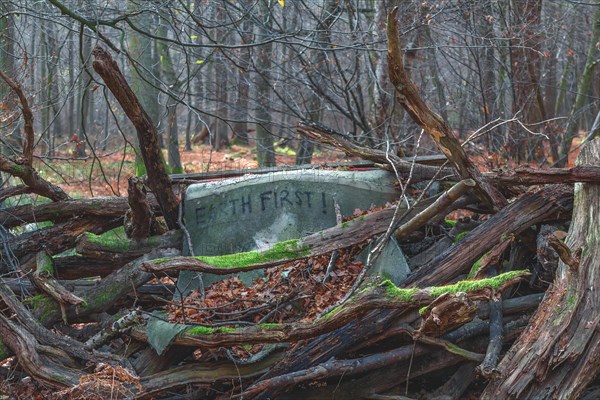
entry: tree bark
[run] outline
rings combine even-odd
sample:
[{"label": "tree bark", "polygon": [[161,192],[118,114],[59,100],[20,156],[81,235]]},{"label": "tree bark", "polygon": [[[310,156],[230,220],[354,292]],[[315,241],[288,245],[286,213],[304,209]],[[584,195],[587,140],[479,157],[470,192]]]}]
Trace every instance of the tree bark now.
[{"label": "tree bark", "polygon": [[[600,318],[600,294],[596,289],[600,284],[600,227],[598,223],[600,206],[600,184],[582,183],[575,186],[575,203],[572,221],[565,243],[580,259],[577,269],[560,261],[555,279],[526,330],[511,348],[498,367],[499,375],[488,386],[482,396],[483,399],[566,399],[577,398],[600,371],[600,334],[598,330]],[[597,165],[600,161],[600,140],[596,139],[583,148],[577,161],[578,165]]]}]

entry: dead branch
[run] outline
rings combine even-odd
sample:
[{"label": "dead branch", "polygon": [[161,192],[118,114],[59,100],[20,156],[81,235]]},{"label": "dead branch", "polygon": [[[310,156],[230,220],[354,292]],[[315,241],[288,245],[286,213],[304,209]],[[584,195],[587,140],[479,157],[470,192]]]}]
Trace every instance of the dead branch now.
[{"label": "dead branch", "polygon": [[172,188],[170,179],[166,171],[161,151],[158,142],[158,135],[155,126],[130,87],[117,64],[108,53],[97,45],[92,54],[95,58],[93,65],[94,70],[98,73],[113,94],[136,129],[140,146],[140,150],[148,175],[148,185],[156,197],[165,220],[169,229],[177,229],[178,201]]},{"label": "dead branch", "polygon": [[[331,332],[346,325],[351,321],[363,320],[363,317],[373,310],[399,310],[401,314],[417,309],[422,306],[430,303],[443,294],[448,293],[466,292],[455,296],[463,299],[467,296],[470,301],[488,299],[500,293],[529,275],[527,271],[515,271],[504,275],[498,280],[465,281],[446,287],[402,290],[397,288],[390,282],[376,283],[367,287],[337,309],[320,319],[310,323],[291,323],[279,324],[267,327],[259,325],[238,328],[234,330],[229,329],[209,328],[205,330],[199,329],[202,334],[195,334],[193,325],[173,340],[174,345],[208,348],[232,346],[241,343],[280,343],[312,338],[327,332]],[[138,340],[147,341],[147,336],[142,328],[134,328],[131,336]],[[440,327],[438,332],[443,333],[444,329]]]},{"label": "dead branch", "polygon": [[388,16],[387,21],[388,61],[388,67],[390,79],[398,94],[397,99],[414,121],[432,137],[440,151],[451,161],[461,177],[465,179],[472,178],[477,184],[477,193],[482,203],[490,206],[496,211],[502,209],[507,203],[506,199],[496,188],[492,186],[471,161],[464,150],[447,125],[439,115],[432,111],[419,93],[418,89],[410,79],[404,68],[404,55],[400,48],[397,20],[398,7],[395,7]]},{"label": "dead branch", "polygon": [[455,172],[448,168],[441,171],[438,167],[423,165],[401,158],[394,154],[387,154],[383,151],[362,146],[352,142],[343,135],[335,131],[316,122],[303,120],[298,123],[297,132],[310,139],[324,144],[328,144],[342,150],[349,155],[355,156],[381,164],[388,164],[392,162],[399,172],[404,176],[412,175],[411,181],[416,182],[427,180],[437,177],[455,177]]}]

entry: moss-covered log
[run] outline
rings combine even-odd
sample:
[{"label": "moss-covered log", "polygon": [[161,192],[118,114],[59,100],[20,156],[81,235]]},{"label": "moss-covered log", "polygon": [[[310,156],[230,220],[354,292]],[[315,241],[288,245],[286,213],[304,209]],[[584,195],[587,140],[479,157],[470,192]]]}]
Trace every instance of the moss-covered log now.
[{"label": "moss-covered log", "polygon": [[[87,316],[91,314],[105,311],[122,298],[131,293],[135,294],[135,289],[154,278],[152,274],[141,271],[141,264],[149,259],[179,254],[179,250],[171,249],[153,251],[125,265],[105,278],[97,285],[74,293],[84,300],[84,304],[77,307],[72,306],[67,309],[66,314],[70,320]],[[42,324],[47,326],[61,319],[61,311],[59,305],[52,299],[43,295],[38,295],[30,300],[34,309],[34,314]]]},{"label": "moss-covered log", "polygon": [[169,231],[162,235],[154,236],[142,239],[129,239],[123,235],[119,236],[115,235],[108,236],[104,235],[97,235],[90,232],[86,232],[77,239],[76,251],[83,256],[104,260],[132,260],[145,254],[153,250],[171,248],[182,248],[182,232],[178,230]]},{"label": "moss-covered log", "polygon": [[[47,228],[39,229],[30,233],[25,233],[18,236],[9,238],[7,246],[15,257],[20,258],[36,254],[39,250],[45,250],[48,254],[53,255],[61,253],[74,247],[76,238],[84,232],[102,233],[114,228],[122,224],[122,219],[80,218],[75,218],[70,221]],[[2,260],[7,259],[6,254]],[[2,261],[0,268],[4,262]]]},{"label": "moss-covered log", "polygon": [[[207,348],[224,347],[241,344],[276,343],[294,341],[315,337],[324,333],[333,331],[352,321],[360,320],[362,316],[372,310],[393,309],[409,312],[418,309],[443,295],[452,295],[461,293],[471,300],[480,300],[498,296],[504,290],[529,275],[528,271],[514,271],[491,278],[474,281],[462,281],[451,285],[421,289],[414,288],[408,289],[398,288],[388,280],[372,282],[345,303],[316,321],[308,323],[264,324],[238,328],[222,327],[190,326],[174,340],[173,344],[178,345]],[[145,331],[141,327],[132,330],[132,337],[146,342],[147,338]]]}]

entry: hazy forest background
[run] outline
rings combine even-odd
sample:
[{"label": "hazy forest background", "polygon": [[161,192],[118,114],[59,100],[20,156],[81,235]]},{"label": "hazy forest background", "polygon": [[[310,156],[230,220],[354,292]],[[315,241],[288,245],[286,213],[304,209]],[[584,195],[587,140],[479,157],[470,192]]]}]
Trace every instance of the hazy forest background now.
[{"label": "hazy forest background", "polygon": [[[116,154],[134,154],[134,129],[114,99],[91,69],[91,50],[98,44],[110,49],[158,129],[161,143],[168,149],[167,162],[172,172],[184,172],[180,154],[193,148],[192,142],[209,144],[216,151],[226,151],[231,144],[255,145],[258,166],[274,166],[277,147],[294,156],[297,164],[309,163],[315,147],[312,142],[300,139],[295,130],[299,119],[317,121],[368,146],[407,155],[432,153],[435,148],[394,100],[386,64],[385,17],[393,6],[399,6],[402,45],[407,50],[406,67],[426,100],[463,140],[477,132],[471,144],[491,167],[507,161],[561,166],[579,130],[590,131],[595,119],[600,91],[597,64],[600,53],[600,9],[592,2],[559,0],[469,1],[356,0],[298,1],[254,0],[224,1],[28,1],[6,0],[0,4],[0,69],[22,86],[34,110],[35,159],[51,169],[50,163],[72,161],[69,168],[56,169],[51,181],[101,179],[116,188],[111,166],[120,164]],[[0,84],[2,153],[10,157],[20,152],[20,105],[6,84]],[[197,164],[184,169],[188,172],[222,168],[217,164],[210,165],[210,153],[204,153]],[[75,160],[86,160],[82,168]]]}]

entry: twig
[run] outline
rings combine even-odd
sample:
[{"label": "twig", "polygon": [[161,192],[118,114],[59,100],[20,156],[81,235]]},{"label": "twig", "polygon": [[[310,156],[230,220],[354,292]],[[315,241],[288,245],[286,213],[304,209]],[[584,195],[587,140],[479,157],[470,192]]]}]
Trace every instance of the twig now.
[{"label": "twig", "polygon": [[[339,254],[337,249],[332,252],[328,266],[323,281],[324,284],[329,281]],[[334,206],[336,217],[336,224],[338,225],[342,224],[343,220],[341,212],[340,207],[336,199],[334,197]]]}]

